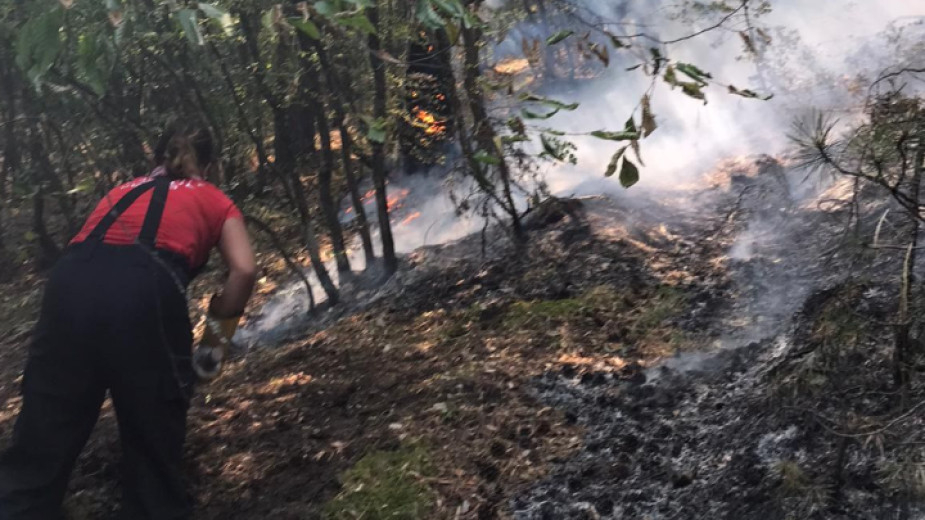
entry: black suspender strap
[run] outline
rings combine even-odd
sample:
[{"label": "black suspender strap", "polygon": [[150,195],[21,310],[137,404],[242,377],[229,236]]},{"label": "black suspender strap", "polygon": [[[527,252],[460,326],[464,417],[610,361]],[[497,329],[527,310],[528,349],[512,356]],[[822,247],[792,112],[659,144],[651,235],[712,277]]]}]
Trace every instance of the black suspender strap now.
[{"label": "black suspender strap", "polygon": [[140,185],[131,190],[120,199],[100,221],[87,237],[85,242],[102,242],[109,229],[116,221],[141,195],[154,188],[155,181],[151,181]]},{"label": "black suspender strap", "polygon": [[138,239],[140,243],[148,246],[153,249],[156,247],[156,240],[159,227],[161,222],[170,188],[170,179],[166,177],[158,177],[153,181],[154,185],[154,190]]},{"label": "black suspender strap", "polygon": [[138,242],[155,249],[157,234],[164,211],[170,187],[170,179],[166,177],[159,177],[154,180],[140,185],[134,188],[122,197],[100,221],[87,237],[86,242],[102,242],[108,231],[121,215],[146,192],[154,189],[138,238]]}]

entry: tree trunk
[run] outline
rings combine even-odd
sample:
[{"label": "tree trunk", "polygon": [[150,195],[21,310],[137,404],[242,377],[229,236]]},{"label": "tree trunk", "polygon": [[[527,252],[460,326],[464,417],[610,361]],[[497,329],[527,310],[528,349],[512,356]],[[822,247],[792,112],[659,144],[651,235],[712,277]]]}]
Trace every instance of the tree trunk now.
[{"label": "tree trunk", "polygon": [[[340,221],[338,215],[339,211],[332,194],[331,185],[334,167],[334,159],[330,136],[330,130],[324,105],[314,98],[312,104],[321,145],[321,166],[319,170],[319,197],[322,210],[330,233],[332,245],[339,273],[350,273],[351,271]],[[313,84],[313,90],[318,91],[317,80],[310,74]]]},{"label": "tree trunk", "polygon": [[[503,152],[496,144],[496,133],[491,123],[484,101],[484,95],[480,85],[480,72],[479,41],[481,37],[480,30],[476,28],[462,29],[464,48],[464,84],[475,129],[475,136],[480,150],[494,157],[501,187],[502,194],[500,200],[502,208],[509,216],[515,242],[519,245],[525,244],[527,238],[512,193],[512,186],[513,182],[508,164]],[[494,185],[488,188],[494,191]]]},{"label": "tree trunk", "polygon": [[313,221],[307,203],[303,187],[299,178],[293,172],[292,179],[294,193],[302,223],[306,247],[314,270],[324,291],[328,296],[330,304],[336,304],[339,300],[339,293],[328,272],[321,258],[319,245]]},{"label": "tree trunk", "polygon": [[354,172],[351,152],[353,148],[352,139],[346,127],[346,116],[340,83],[336,76],[325,49],[317,42],[312,42],[318,56],[331,100],[331,104],[335,114],[335,124],[341,137],[342,147],[342,160],[344,172],[357,224],[363,246],[367,269],[375,262],[375,256],[365,208],[360,192],[358,180]]},{"label": "tree trunk", "polygon": [[[388,201],[386,187],[385,148],[383,143],[371,141],[372,151],[373,177],[376,193],[380,231],[383,248],[383,264],[385,276],[390,276],[396,272],[398,267],[394,244],[389,217]],[[375,88],[373,117],[378,121],[386,121],[386,88],[385,65],[377,55],[382,49],[378,32],[369,35],[368,44],[371,65],[374,73],[374,82]],[[368,18],[377,31],[381,30],[379,20],[378,7],[367,8]]]}]

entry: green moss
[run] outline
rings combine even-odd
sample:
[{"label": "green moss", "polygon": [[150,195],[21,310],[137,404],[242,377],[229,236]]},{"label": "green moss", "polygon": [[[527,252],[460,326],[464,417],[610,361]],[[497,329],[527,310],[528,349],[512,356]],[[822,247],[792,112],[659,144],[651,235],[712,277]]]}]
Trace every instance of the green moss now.
[{"label": "green moss", "polygon": [[683,310],[686,305],[686,299],[683,294],[678,288],[671,286],[660,286],[653,298],[640,308],[640,313],[635,323],[635,327],[639,332],[649,331],[661,326],[664,321],[679,314]]},{"label": "green moss", "polygon": [[581,301],[577,299],[563,299],[561,300],[547,300],[517,301],[510,305],[507,311],[504,322],[506,327],[519,328],[533,324],[554,321],[564,321],[575,317],[581,314],[584,308]]},{"label": "green moss", "polygon": [[420,477],[431,473],[427,450],[418,446],[406,446],[396,451],[379,451],[367,454],[341,476],[343,491],[324,507],[323,518],[330,520],[353,520],[361,518],[365,520],[413,520],[430,518],[436,499],[434,492],[420,482]]}]

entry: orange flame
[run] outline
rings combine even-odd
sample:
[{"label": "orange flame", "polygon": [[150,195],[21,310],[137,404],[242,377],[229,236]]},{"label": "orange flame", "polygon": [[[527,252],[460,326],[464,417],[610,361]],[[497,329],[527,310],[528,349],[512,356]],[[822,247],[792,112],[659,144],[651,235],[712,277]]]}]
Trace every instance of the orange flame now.
[{"label": "orange flame", "polygon": [[421,217],[421,212],[419,211],[411,214],[401,221],[400,225],[405,225]]},{"label": "orange flame", "polygon": [[446,122],[438,120],[433,113],[417,108],[415,116],[418,122],[419,126],[423,127],[427,135],[440,135],[446,132]]}]

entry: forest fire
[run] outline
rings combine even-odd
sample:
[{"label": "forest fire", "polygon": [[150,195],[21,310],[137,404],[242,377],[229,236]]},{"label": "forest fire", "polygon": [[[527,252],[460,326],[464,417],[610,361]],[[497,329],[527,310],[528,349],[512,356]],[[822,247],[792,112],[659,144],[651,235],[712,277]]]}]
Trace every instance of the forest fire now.
[{"label": "forest fire", "polygon": [[426,135],[432,136],[439,135],[443,135],[446,131],[446,122],[437,119],[433,113],[419,108],[417,108],[415,115],[416,120],[414,124],[423,128]]}]

